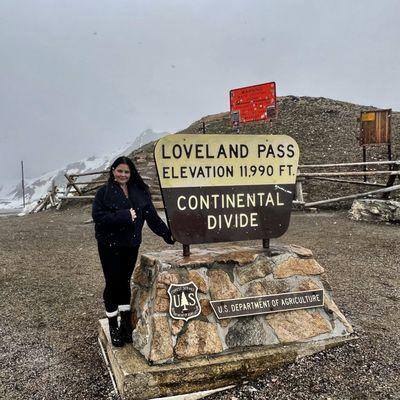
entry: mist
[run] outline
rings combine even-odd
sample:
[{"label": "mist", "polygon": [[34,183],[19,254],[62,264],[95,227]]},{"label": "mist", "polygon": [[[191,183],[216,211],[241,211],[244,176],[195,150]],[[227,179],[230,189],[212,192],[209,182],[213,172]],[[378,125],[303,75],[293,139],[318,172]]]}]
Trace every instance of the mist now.
[{"label": "mist", "polygon": [[0,99],[0,184],[20,178],[20,161],[24,160],[26,177],[31,177],[92,155],[106,153],[130,141],[147,128],[162,131],[175,132],[205,115],[229,110],[229,89],[275,80],[278,95],[321,96],[366,105],[400,110],[400,82],[398,76],[400,57],[397,46],[400,35],[400,3],[396,1],[246,1],[105,1],[45,0],[35,1],[3,0],[1,4],[0,45],[2,57],[0,80],[2,95]]}]

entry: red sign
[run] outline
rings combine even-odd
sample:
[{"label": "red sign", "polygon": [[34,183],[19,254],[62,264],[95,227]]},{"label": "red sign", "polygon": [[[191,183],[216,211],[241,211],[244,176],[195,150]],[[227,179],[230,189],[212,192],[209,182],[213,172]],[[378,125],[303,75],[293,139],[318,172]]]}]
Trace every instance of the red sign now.
[{"label": "red sign", "polygon": [[274,81],[267,83],[251,86],[234,89],[230,90],[230,109],[232,121],[234,123],[255,121],[262,120],[268,120],[276,116],[276,85]]}]

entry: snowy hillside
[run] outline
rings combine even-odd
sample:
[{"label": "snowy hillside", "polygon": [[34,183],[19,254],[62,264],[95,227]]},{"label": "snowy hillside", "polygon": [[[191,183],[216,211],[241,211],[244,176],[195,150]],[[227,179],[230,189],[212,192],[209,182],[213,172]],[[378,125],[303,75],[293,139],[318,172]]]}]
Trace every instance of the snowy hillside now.
[{"label": "snowy hillside", "polygon": [[[65,187],[66,183],[66,179],[63,174],[67,172],[71,174],[76,173],[91,172],[100,171],[108,168],[112,161],[117,157],[121,155],[128,155],[134,150],[142,146],[167,134],[166,132],[155,132],[151,129],[147,129],[138,136],[133,143],[128,143],[120,148],[108,154],[97,156],[92,156],[86,159],[76,162],[71,163],[62,168],[48,172],[38,177],[25,179],[25,198],[28,210],[41,198],[44,197],[51,188],[53,182],[60,188]],[[6,185],[0,185],[0,210],[14,209],[18,209],[22,208],[22,185],[20,181]],[[89,175],[86,180],[90,179]]]}]

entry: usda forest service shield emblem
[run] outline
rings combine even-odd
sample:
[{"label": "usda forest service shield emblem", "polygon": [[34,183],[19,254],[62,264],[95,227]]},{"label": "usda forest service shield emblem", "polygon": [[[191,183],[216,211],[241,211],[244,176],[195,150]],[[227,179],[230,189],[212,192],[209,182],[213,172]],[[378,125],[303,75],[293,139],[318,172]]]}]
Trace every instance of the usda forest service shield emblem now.
[{"label": "usda forest service shield emblem", "polygon": [[175,319],[181,319],[187,321],[198,316],[201,311],[201,307],[197,295],[198,287],[192,282],[184,284],[171,284],[168,289],[168,293],[170,297],[170,306],[169,308],[170,316]]}]

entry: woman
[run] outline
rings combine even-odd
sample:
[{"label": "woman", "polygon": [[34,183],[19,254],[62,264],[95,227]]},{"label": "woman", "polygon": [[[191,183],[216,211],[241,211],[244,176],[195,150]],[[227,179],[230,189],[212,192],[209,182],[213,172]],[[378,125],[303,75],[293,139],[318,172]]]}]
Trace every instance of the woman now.
[{"label": "woman", "polygon": [[[95,197],[92,211],[99,254],[105,278],[105,287],[103,296],[108,320],[111,339],[113,345],[119,347],[132,342],[132,327],[130,305],[131,292],[130,287],[130,280],[135,266],[142,237],[142,229],[145,220],[153,232],[164,238],[166,243],[173,244],[174,240],[169,229],[158,215],[152,203],[148,187],[141,178],[132,161],[126,157],[120,157],[115,160],[110,169],[108,183],[99,189]],[[121,323],[118,327],[118,311],[120,311]]]}]

